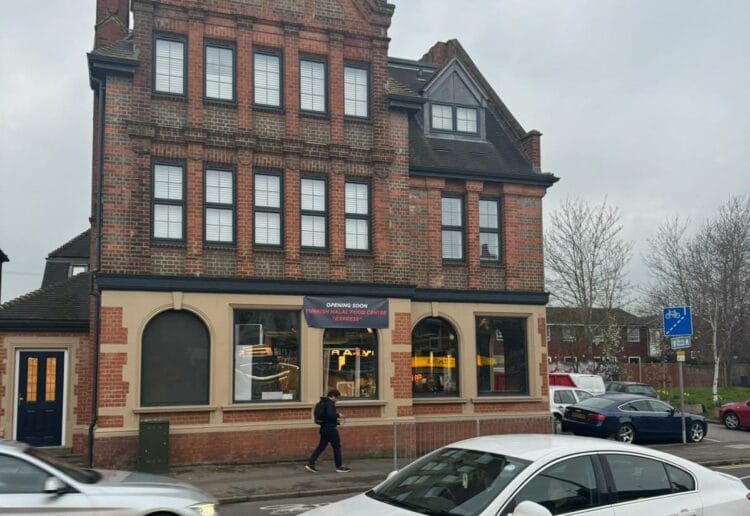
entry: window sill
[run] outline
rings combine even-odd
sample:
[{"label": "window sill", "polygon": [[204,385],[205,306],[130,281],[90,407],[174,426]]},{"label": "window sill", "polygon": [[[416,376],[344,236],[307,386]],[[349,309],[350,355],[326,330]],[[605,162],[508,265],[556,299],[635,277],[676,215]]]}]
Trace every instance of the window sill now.
[{"label": "window sill", "polygon": [[253,247],[254,252],[257,253],[281,254],[284,254],[285,251],[283,247],[277,246],[265,246],[261,244],[255,244]]},{"label": "window sill", "polygon": [[329,251],[328,248],[301,248],[300,250],[300,254],[315,255],[329,255]]},{"label": "window sill", "polygon": [[466,398],[445,397],[443,398],[412,398],[412,405],[423,405],[446,404],[464,404],[470,401]]},{"label": "window sill", "polygon": [[236,101],[232,100],[227,100],[208,98],[203,99],[204,106],[213,106],[233,109],[237,107]]},{"label": "window sill", "polygon": [[172,94],[164,92],[152,92],[152,100],[163,100],[180,102],[185,103],[187,102],[187,97],[184,95]]},{"label": "window sill", "polygon": [[228,243],[224,244],[220,243],[204,243],[203,248],[205,250],[229,251],[235,251],[235,243]]},{"label": "window sill", "polygon": [[302,117],[317,119],[327,120],[331,119],[328,112],[322,112],[306,111],[300,110],[299,114]]},{"label": "window sill", "polygon": [[175,241],[163,240],[151,240],[151,244],[156,247],[165,248],[172,248],[183,249],[187,246],[184,240]]},{"label": "window sill", "polygon": [[466,262],[463,260],[453,260],[443,259],[443,266],[466,266]]},{"label": "window sill", "polygon": [[279,106],[279,107],[268,105],[253,104],[253,111],[257,112],[277,114],[284,115],[285,113],[284,108]]},{"label": "window sill", "polygon": [[177,406],[173,405],[168,406],[140,407],[133,408],[133,413],[136,414],[170,413],[193,412],[213,412],[218,408],[217,406],[197,405],[181,405]]},{"label": "window sill", "polygon": [[349,123],[349,122],[366,125],[370,126],[373,125],[373,121],[371,117],[360,117],[344,115],[344,119],[345,123]]},{"label": "window sill", "polygon": [[514,403],[525,402],[529,403],[546,401],[545,398],[519,395],[511,395],[507,396],[491,396],[472,398],[471,402],[475,404],[492,403]]},{"label": "window sill", "polygon": [[242,402],[231,405],[224,405],[220,407],[223,412],[236,412],[241,411],[264,410],[295,409],[312,409],[316,403],[304,402],[291,400],[287,402],[266,402],[262,401]]},{"label": "window sill", "polygon": [[374,256],[371,250],[345,250],[345,256],[355,258],[371,258]]},{"label": "window sill", "polygon": [[504,268],[504,265],[499,261],[484,260],[480,260],[480,265],[481,267],[492,268],[500,269]]},{"label": "window sill", "polygon": [[380,400],[366,400],[368,399],[358,400],[353,399],[349,400],[341,399],[336,403],[336,406],[351,407],[367,407],[386,406],[387,402]]}]

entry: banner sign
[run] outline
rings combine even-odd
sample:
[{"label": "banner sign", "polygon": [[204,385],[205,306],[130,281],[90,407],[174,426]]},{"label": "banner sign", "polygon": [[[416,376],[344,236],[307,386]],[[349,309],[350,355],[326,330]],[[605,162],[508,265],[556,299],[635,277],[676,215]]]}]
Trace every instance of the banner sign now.
[{"label": "banner sign", "polygon": [[305,296],[303,303],[303,312],[308,326],[318,328],[388,328],[389,312],[388,300],[384,298],[348,297],[313,297]]}]

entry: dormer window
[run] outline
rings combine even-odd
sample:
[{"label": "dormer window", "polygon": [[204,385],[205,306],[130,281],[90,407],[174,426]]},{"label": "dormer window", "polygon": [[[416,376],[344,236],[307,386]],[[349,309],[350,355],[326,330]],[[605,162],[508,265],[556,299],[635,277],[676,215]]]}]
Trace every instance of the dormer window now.
[{"label": "dormer window", "polygon": [[456,129],[458,132],[477,133],[477,110],[472,108],[456,107]]},{"label": "dormer window", "polygon": [[478,134],[477,109],[439,104],[432,104],[431,110],[432,114],[432,129],[439,131],[447,131],[472,134]]},{"label": "dormer window", "polygon": [[438,130],[453,131],[453,115],[451,106],[436,104],[432,104],[432,128]]},{"label": "dormer window", "polygon": [[428,101],[423,111],[423,118],[426,135],[449,139],[485,140],[485,116],[484,112],[487,106],[486,98],[460,63],[455,60],[429,81],[424,90],[424,95]]}]

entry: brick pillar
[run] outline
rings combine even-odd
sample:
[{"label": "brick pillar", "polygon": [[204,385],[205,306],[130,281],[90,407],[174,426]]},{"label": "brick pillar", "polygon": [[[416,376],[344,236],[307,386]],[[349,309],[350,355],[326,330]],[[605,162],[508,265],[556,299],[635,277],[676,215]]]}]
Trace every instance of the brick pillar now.
[{"label": "brick pillar", "polygon": [[253,195],[253,187],[252,150],[239,147],[238,152],[237,177],[237,190],[236,194],[237,204],[236,218],[237,222],[236,234],[237,244],[237,258],[234,272],[239,276],[248,277],[252,276],[254,271],[253,254],[253,245],[254,231],[252,214],[254,202]]},{"label": "brick pillar", "polygon": [[372,209],[371,238],[374,261],[373,281],[378,282],[385,282],[390,275],[390,231],[389,227],[390,215],[390,193],[389,184],[387,178],[383,178],[376,173],[372,179],[371,191],[372,199],[371,205]]},{"label": "brick pillar", "polygon": [[283,230],[285,255],[284,278],[301,278],[300,251],[300,185],[299,154],[286,154],[283,184],[284,198],[284,226]]},{"label": "brick pillar", "polygon": [[[299,27],[292,25],[284,25],[284,55],[283,62],[284,70],[283,74],[284,100],[286,136],[289,138],[298,138],[300,130],[299,117]],[[288,197],[289,191],[284,195]]]},{"label": "brick pillar", "polygon": [[428,205],[427,209],[428,217],[427,229],[428,255],[424,258],[429,264],[429,269],[431,272],[428,277],[428,288],[442,288],[444,285],[443,262],[442,255],[442,212],[441,206],[442,192],[445,187],[445,180],[441,179],[428,178],[425,182],[427,189],[427,193]]},{"label": "brick pillar", "polygon": [[253,84],[253,64],[252,19],[240,15],[237,20],[237,40],[236,59],[237,67],[236,74],[237,126],[240,133],[246,133],[253,130],[252,118]]},{"label": "brick pillar", "polygon": [[[411,347],[411,313],[394,313],[395,323],[392,333],[392,346],[402,348],[391,353],[391,361],[393,365],[393,375],[391,378],[391,385],[393,389],[394,400],[412,400],[412,381],[411,358],[410,345]],[[401,417],[413,415],[413,408],[411,404],[399,404],[397,411],[397,416]]]},{"label": "brick pillar", "polygon": [[504,263],[506,270],[506,289],[521,291],[543,291],[544,285],[542,218],[542,198],[547,191],[542,187],[506,184],[502,188],[503,194],[501,215],[502,219],[502,240]]},{"label": "brick pillar", "polygon": [[186,247],[187,255],[185,270],[187,274],[200,275],[203,271],[203,167],[203,146],[198,143],[190,143],[188,147],[187,178],[187,197],[186,201],[187,223]]},{"label": "brick pillar", "polygon": [[465,186],[467,191],[466,202],[466,236],[465,240],[467,264],[468,268],[468,288],[473,289],[480,288],[480,260],[479,237],[479,196],[483,189],[483,183],[480,181],[467,181]]},{"label": "brick pillar", "polygon": [[340,143],[344,141],[344,87],[343,83],[344,69],[343,46],[343,34],[332,31],[329,35],[328,86],[328,92],[330,119],[330,126],[331,142],[335,144]]},{"label": "brick pillar", "polygon": [[204,77],[204,50],[203,46],[204,22],[205,11],[192,8],[189,12],[189,29],[186,58],[188,59],[187,76],[187,98],[188,104],[187,125],[191,128],[202,128],[203,119]]},{"label": "brick pillar", "polygon": [[330,220],[328,226],[331,263],[330,275],[332,280],[342,281],[346,279],[345,249],[345,185],[344,162],[338,159],[331,160],[329,179],[329,192],[330,198],[328,204]]}]

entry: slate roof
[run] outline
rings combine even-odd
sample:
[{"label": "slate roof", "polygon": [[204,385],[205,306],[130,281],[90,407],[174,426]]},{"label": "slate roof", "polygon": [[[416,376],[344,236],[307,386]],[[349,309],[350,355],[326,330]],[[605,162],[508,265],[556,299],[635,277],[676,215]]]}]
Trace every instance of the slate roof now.
[{"label": "slate roof", "polygon": [[70,266],[73,264],[79,265],[88,263],[89,251],[89,239],[90,231],[86,230],[58,248],[50,253],[47,257],[44,274],[42,282],[42,288],[61,282],[69,277]]},{"label": "slate roof", "polygon": [[88,259],[89,253],[89,238],[90,230],[87,229],[56,249],[49,253],[47,259],[54,258],[79,258]]},{"label": "slate roof", "polygon": [[53,329],[62,330],[75,330],[84,331],[88,328],[89,306],[89,273],[84,273],[72,277],[66,280],[32,292],[0,305],[0,330],[36,330],[41,331]]},{"label": "slate roof", "polygon": [[8,262],[9,260],[8,256],[0,249],[0,264],[2,264],[4,262]]},{"label": "slate roof", "polygon": [[134,45],[132,38],[132,32],[125,39],[118,41],[96,48],[89,53],[91,57],[113,61],[129,62],[138,60],[138,53]]},{"label": "slate roof", "polygon": [[[547,323],[553,325],[580,324],[580,318],[579,314],[582,309],[571,307],[548,307],[546,309],[546,315]],[[621,325],[642,325],[642,319],[622,309],[617,308],[612,310],[615,318]],[[603,308],[594,308],[592,318],[593,324],[599,324],[603,321],[607,314],[608,310]]]}]

